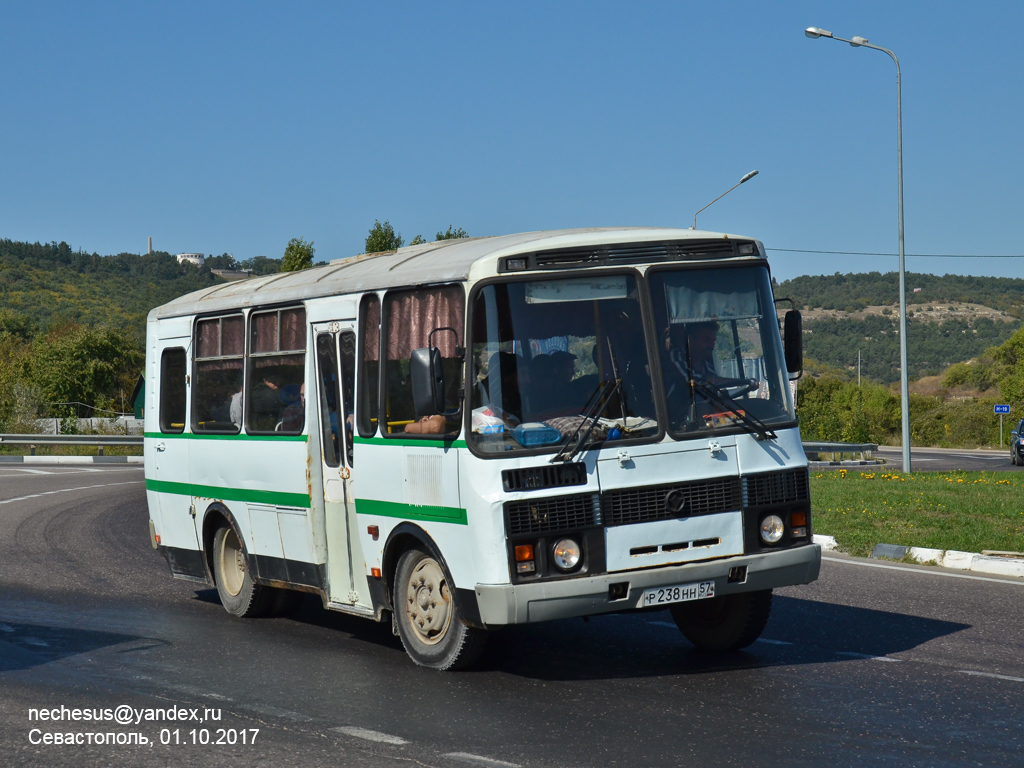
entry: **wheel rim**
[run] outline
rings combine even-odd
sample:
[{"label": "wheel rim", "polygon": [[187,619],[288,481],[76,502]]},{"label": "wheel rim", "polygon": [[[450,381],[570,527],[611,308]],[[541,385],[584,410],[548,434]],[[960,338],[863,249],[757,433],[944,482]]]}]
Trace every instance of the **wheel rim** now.
[{"label": "wheel rim", "polygon": [[227,593],[233,597],[237,596],[240,592],[243,584],[245,572],[245,564],[243,552],[238,538],[234,530],[229,529],[223,538],[218,554],[222,586]]},{"label": "wheel rim", "polygon": [[425,558],[417,564],[410,576],[406,592],[406,608],[409,620],[409,624],[418,640],[426,645],[434,645],[443,639],[450,624],[452,612],[449,588],[443,572],[437,562],[430,558]]}]

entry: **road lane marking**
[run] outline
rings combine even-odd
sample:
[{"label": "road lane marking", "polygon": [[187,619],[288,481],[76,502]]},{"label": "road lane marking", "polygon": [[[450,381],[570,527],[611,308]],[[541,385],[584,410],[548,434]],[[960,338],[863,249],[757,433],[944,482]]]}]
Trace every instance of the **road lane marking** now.
[{"label": "road lane marking", "polygon": [[656,626],[660,626],[669,627],[674,629],[678,629],[678,627],[675,623],[663,621],[649,621],[648,624]]},{"label": "road lane marking", "polygon": [[57,494],[98,488],[102,488],[125,485],[143,483],[143,480],[137,480],[114,483],[110,483],[47,491],[29,495],[8,499],[0,500],[0,505],[12,503]]},{"label": "road lane marking", "polygon": [[822,560],[843,564],[853,565],[863,567],[870,567],[902,571],[927,575],[983,581],[1015,586],[1024,586],[1024,581],[1014,581],[1007,579],[1002,579],[951,573],[935,570],[926,570],[922,569],[855,560],[849,560],[823,556]]},{"label": "road lane marking", "polygon": [[456,752],[444,754],[443,756],[459,761],[475,765],[484,766],[488,768],[519,768],[521,767],[517,764],[467,753]]},{"label": "road lane marking", "polygon": [[793,643],[788,641],[784,641],[766,638],[759,638],[754,642],[776,645],[793,645]]},{"label": "road lane marking", "polygon": [[975,676],[978,676],[1003,680],[1017,682],[1024,682],[1024,678],[977,671],[965,670],[959,670],[964,674]]},{"label": "road lane marking", "polygon": [[344,726],[330,729],[333,731],[341,733],[352,737],[370,741],[400,746],[407,744],[408,741],[400,737],[381,732],[354,726]]},{"label": "road lane marking", "polygon": [[888,662],[898,662],[901,660],[898,659],[882,656],[852,652],[836,651],[837,655],[861,659]]},{"label": "road lane marking", "polygon": [[55,474],[54,472],[45,470],[40,470],[24,468],[14,468],[13,471],[30,474],[45,475]]}]

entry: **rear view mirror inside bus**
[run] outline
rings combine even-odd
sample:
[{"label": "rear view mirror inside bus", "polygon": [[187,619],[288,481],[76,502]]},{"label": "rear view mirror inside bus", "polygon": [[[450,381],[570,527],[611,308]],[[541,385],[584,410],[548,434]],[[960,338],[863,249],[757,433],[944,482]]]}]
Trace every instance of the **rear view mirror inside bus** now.
[{"label": "rear view mirror inside bus", "polygon": [[415,412],[420,417],[444,413],[445,407],[444,397],[445,393],[445,382],[440,351],[436,346],[412,350],[410,361],[410,371]]}]

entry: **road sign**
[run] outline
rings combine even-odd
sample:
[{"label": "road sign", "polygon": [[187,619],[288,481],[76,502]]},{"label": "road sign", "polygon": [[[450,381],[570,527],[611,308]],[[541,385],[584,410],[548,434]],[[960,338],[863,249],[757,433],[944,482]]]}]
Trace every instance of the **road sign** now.
[{"label": "road sign", "polygon": [[994,406],[994,414],[1005,414],[1010,412],[1010,406],[1005,404],[998,404]]}]

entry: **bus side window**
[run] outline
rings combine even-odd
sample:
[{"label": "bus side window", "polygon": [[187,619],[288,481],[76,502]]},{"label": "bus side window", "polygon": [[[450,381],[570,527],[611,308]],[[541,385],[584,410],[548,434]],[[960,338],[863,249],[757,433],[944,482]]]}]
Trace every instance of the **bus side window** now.
[{"label": "bus side window", "polygon": [[195,355],[192,378],[192,428],[194,432],[239,433],[241,425],[240,409],[244,370],[244,317],[240,314],[203,319],[196,322]]},{"label": "bus side window", "polygon": [[186,352],[182,347],[164,349],[161,358],[160,381],[160,428],[163,433],[180,433],[184,432],[186,408]]},{"label": "bus side window", "polygon": [[246,397],[247,405],[246,426],[249,433],[275,433],[296,435],[303,433],[305,408],[304,396],[306,335],[305,308],[299,307],[260,312],[250,314],[250,350]]},{"label": "bus side window", "polygon": [[[462,285],[449,285],[409,291],[391,291],[385,298],[385,328],[386,340],[384,410],[386,422],[382,431],[387,435],[422,434],[457,434],[461,426],[460,414],[445,416],[433,415],[418,419],[414,409],[410,371],[410,358],[413,350],[428,347],[432,342],[440,351],[445,378],[445,410],[451,412],[459,407],[458,395],[462,385],[462,361],[455,350],[461,345],[465,313],[465,298]],[[457,329],[456,333],[446,332],[429,335],[437,328]]]},{"label": "bus side window", "polygon": [[359,435],[363,437],[372,437],[376,434],[379,408],[380,299],[374,294],[370,294],[361,299],[359,329],[360,339],[360,365],[358,394],[357,423]]},{"label": "bus side window", "polygon": [[319,393],[319,409],[321,428],[321,438],[324,463],[331,468],[340,466],[341,423],[339,383],[337,379],[338,371],[335,349],[335,336],[330,333],[322,333],[317,336],[316,343],[317,368],[320,381]]},{"label": "bus side window", "polygon": [[353,466],[353,405],[355,361],[355,335],[350,331],[342,332],[339,339],[342,397],[342,405],[344,417],[341,421],[341,426],[346,454],[349,466]]}]

